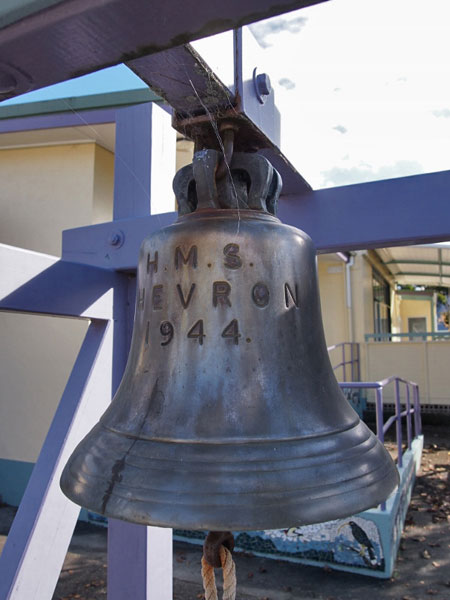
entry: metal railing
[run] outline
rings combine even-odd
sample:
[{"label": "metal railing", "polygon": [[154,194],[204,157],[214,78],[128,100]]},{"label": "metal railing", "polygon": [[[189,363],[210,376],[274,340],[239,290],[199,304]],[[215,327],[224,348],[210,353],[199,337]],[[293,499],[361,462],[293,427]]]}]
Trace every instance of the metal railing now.
[{"label": "metal railing", "polygon": [[[421,435],[422,428],[421,423],[419,392],[419,385],[396,376],[392,376],[383,380],[375,382],[340,382],[341,388],[360,389],[374,389],[376,398],[376,422],[377,436],[382,443],[384,443],[385,435],[394,422],[396,425],[396,436],[398,456],[397,461],[399,467],[403,467],[403,454],[402,450],[403,444],[401,419],[406,416],[407,448],[410,449],[412,440],[412,423],[414,420],[414,437]],[[395,383],[395,414],[390,417],[384,423],[383,391],[386,386],[391,383]],[[400,394],[400,384],[405,384],[405,403],[406,409],[402,412]],[[411,389],[412,391],[412,403],[411,400]]]},{"label": "metal railing", "polygon": [[[419,393],[419,386],[415,383],[396,376],[392,376],[376,382],[339,382],[340,388],[353,389],[374,389],[376,398],[376,429],[378,438],[384,445],[385,434],[395,422],[397,450],[397,464],[400,469],[403,465],[403,447],[402,418],[406,418],[406,431],[407,441],[406,448],[411,450],[413,424],[414,422],[414,437],[421,435],[422,430]],[[392,383],[395,385],[395,413],[384,422],[383,392],[385,387]],[[405,410],[402,410],[400,391],[400,384],[405,385]],[[386,505],[385,501],[381,505],[381,509],[385,511]]]},{"label": "metal railing", "polygon": [[433,331],[435,332],[393,333],[389,332],[385,333],[375,333],[365,334],[365,341],[368,342],[372,341],[381,342],[390,342],[398,338],[401,341],[405,340],[410,341],[428,341],[429,339],[432,341],[439,341],[446,340],[450,341],[450,331]]},{"label": "metal railing", "polygon": [[[341,352],[341,362],[333,366],[333,371],[336,371],[342,367],[343,381],[359,381],[360,377],[360,350],[359,343],[349,342],[342,342],[328,347],[327,349],[330,355],[332,351],[337,350]],[[347,377],[348,371],[348,364],[350,367],[350,378]]]}]

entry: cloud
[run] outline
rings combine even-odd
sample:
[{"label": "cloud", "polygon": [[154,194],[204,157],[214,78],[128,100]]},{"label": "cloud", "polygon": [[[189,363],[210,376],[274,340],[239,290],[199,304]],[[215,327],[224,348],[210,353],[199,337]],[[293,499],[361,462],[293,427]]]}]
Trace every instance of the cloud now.
[{"label": "cloud", "polygon": [[291,80],[289,78],[283,77],[278,82],[280,85],[286,88],[286,90],[291,90],[295,88],[296,84]]},{"label": "cloud", "polygon": [[371,168],[370,165],[355,166],[348,168],[336,167],[322,172],[322,183],[324,187],[332,187],[385,179],[400,177],[423,173],[424,169],[422,165],[416,161],[400,160],[391,165],[384,165],[376,169]]},{"label": "cloud", "polygon": [[431,111],[433,115],[439,118],[450,118],[450,109],[446,108],[442,109],[439,109]]},{"label": "cloud", "polygon": [[342,125],[337,125],[332,128],[342,134],[344,134],[348,132],[347,128]]},{"label": "cloud", "polygon": [[267,40],[267,36],[275,35],[285,31],[294,34],[300,32],[306,24],[308,18],[303,16],[299,16],[291,19],[283,17],[278,17],[252,24],[250,28],[253,34],[261,46],[265,48],[274,45]]}]

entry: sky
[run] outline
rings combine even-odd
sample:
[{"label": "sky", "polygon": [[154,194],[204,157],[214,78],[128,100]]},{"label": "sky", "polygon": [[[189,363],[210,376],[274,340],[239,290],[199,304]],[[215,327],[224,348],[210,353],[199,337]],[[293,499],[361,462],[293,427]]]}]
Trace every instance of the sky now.
[{"label": "sky", "polygon": [[449,169],[450,161],[450,0],[332,0],[327,2],[255,24],[251,27],[260,44],[265,48],[265,61],[275,92],[276,103],[282,115],[282,133],[281,146],[284,152],[315,189],[319,188]]}]

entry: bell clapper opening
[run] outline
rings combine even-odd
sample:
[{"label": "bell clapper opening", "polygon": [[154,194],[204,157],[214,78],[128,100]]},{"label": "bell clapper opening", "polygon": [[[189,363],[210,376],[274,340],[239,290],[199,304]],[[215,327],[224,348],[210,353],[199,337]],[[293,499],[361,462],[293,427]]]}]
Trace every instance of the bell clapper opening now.
[{"label": "bell clapper opening", "polygon": [[205,596],[205,600],[217,600],[217,590],[215,580],[214,568],[223,568],[223,600],[235,600],[236,596],[236,584],[235,564],[232,558],[232,552],[234,548],[234,538],[232,533],[228,531],[215,531],[208,533],[203,546],[202,567],[201,571]]}]

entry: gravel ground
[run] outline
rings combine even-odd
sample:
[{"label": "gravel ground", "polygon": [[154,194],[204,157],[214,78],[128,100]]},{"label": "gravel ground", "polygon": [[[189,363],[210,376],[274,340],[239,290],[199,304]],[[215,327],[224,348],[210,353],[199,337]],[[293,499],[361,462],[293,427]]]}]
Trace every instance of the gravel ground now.
[{"label": "gravel ground", "polygon": [[[421,471],[417,479],[407,517],[394,575],[390,580],[382,580],[336,571],[326,568],[317,568],[240,554],[235,555],[239,600],[291,600],[295,599],[340,600],[424,600],[428,598],[436,600],[450,600],[450,427],[427,427],[425,431],[425,445]],[[80,523],[73,537],[53,599],[106,600],[106,529]],[[204,598],[201,584],[200,569],[201,548],[186,544],[174,543],[174,600],[200,600]],[[0,550],[3,544],[15,510],[5,506],[0,509]]]}]

